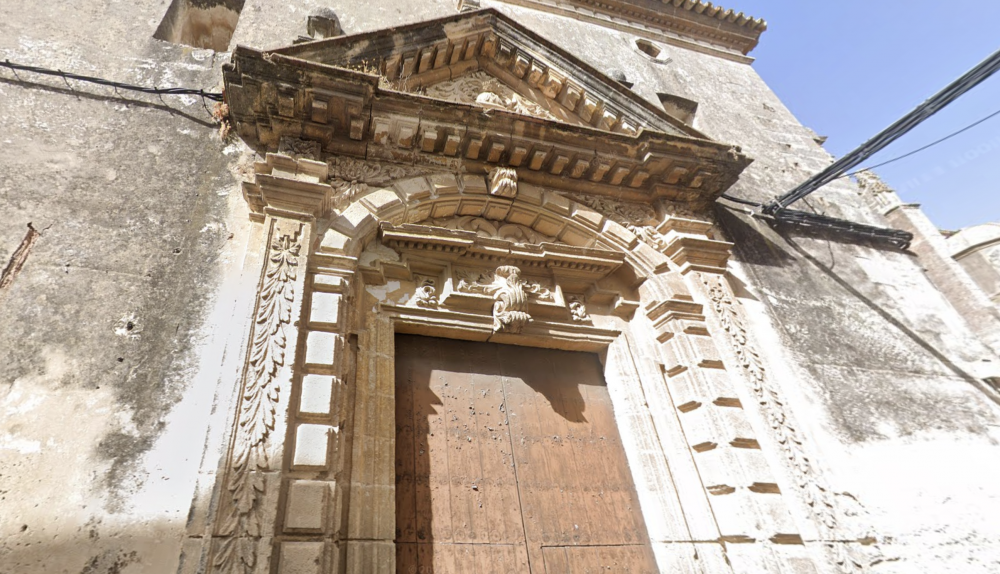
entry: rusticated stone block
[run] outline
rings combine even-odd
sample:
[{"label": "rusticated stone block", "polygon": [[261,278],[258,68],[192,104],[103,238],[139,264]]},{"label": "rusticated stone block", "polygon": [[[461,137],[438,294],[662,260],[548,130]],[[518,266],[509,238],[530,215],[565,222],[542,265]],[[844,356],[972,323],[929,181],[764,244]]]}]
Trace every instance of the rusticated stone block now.
[{"label": "rusticated stone block", "polygon": [[330,435],[334,429],[330,425],[307,424],[299,424],[296,430],[292,464],[293,467],[326,467],[328,460],[329,443]]},{"label": "rusticated stone block", "polygon": [[311,328],[332,329],[337,327],[339,323],[341,294],[319,292],[314,292],[312,296],[309,319]]},{"label": "rusticated stone block", "polygon": [[319,532],[324,530],[326,519],[326,513],[330,497],[332,482],[307,480],[293,480],[289,485],[285,516],[285,530]]},{"label": "rusticated stone block", "polygon": [[299,413],[309,415],[329,415],[331,410],[331,402],[335,380],[333,376],[307,375],[302,379],[299,406]]},{"label": "rusticated stone block", "polygon": [[322,571],[323,565],[324,542],[281,542],[278,573],[283,574],[318,574]]},{"label": "rusticated stone block", "polygon": [[340,337],[338,334],[313,331],[308,334],[306,344],[306,361],[307,367],[311,370],[331,370],[336,360],[336,354],[339,350]]}]

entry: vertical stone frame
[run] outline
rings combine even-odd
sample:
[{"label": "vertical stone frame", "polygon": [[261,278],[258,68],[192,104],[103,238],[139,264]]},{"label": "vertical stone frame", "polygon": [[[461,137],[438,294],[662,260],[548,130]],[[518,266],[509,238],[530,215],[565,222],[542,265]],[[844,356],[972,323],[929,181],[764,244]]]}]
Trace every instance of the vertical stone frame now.
[{"label": "vertical stone frame", "polygon": [[286,440],[291,397],[301,392],[301,371],[296,367],[302,332],[303,303],[306,299],[310,253],[316,230],[316,214],[322,212],[329,186],[317,183],[324,175],[325,164],[314,162],[296,164],[294,160],[277,156],[278,161],[309,173],[311,177],[265,179],[258,176],[257,185],[263,189],[262,200],[250,218],[265,227],[264,260],[243,367],[238,383],[239,390],[226,457],[216,490],[218,498],[213,510],[212,538],[208,556],[200,571],[239,574],[274,572],[273,562],[282,558],[272,554],[275,526],[280,522],[279,507],[288,503],[281,484],[287,467]]}]

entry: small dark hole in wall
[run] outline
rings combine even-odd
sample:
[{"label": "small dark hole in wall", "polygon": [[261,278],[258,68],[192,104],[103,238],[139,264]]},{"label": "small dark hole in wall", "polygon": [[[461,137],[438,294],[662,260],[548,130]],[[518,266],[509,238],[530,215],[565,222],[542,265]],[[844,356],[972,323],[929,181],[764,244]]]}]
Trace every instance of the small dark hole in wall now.
[{"label": "small dark hole in wall", "polygon": [[644,53],[655,59],[659,58],[662,51],[658,46],[647,40],[643,39],[637,39],[635,43],[638,49]]},{"label": "small dark hole in wall", "polygon": [[227,51],[245,0],[173,0],[155,34],[154,38],[199,48],[220,51]]}]

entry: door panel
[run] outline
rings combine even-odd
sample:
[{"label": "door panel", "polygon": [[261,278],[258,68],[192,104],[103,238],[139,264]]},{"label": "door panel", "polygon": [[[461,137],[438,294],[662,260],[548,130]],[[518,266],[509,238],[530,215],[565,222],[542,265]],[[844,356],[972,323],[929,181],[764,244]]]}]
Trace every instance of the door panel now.
[{"label": "door panel", "polygon": [[618,571],[625,572],[655,572],[655,565],[599,364],[595,355],[404,335],[396,335],[396,377],[397,571],[404,573],[462,573],[490,574]]}]

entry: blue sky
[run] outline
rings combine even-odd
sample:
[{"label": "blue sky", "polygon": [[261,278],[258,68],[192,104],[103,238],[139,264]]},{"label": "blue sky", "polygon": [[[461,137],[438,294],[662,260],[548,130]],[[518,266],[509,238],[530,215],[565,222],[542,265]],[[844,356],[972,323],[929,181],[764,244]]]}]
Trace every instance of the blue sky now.
[{"label": "blue sky", "polygon": [[[1000,1],[863,0],[809,1],[797,0],[722,0],[722,5],[769,21],[760,44],[752,53],[757,71],[803,124],[828,137],[826,148],[838,157],[877,133],[1000,47]],[[1000,115],[936,147],[876,170],[908,203],[919,203],[939,228],[953,229],[1000,219]],[[1000,72],[864,164],[871,165],[911,151],[1000,109]]]}]

